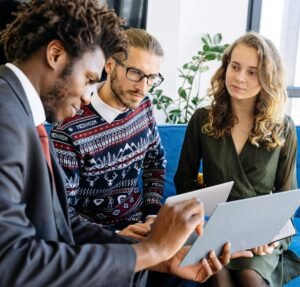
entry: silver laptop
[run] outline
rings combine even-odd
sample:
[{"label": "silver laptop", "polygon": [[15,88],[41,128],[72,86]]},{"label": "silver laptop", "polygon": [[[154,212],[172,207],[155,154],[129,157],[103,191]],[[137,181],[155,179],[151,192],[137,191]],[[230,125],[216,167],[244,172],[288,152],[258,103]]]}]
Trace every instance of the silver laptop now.
[{"label": "silver laptop", "polygon": [[282,229],[294,214],[300,204],[300,190],[289,191],[279,192],[268,195],[259,196],[246,199],[223,203],[218,204],[215,210],[212,214],[209,220],[204,227],[203,237],[197,237],[192,246],[180,265],[181,267],[197,263],[201,259],[207,256],[212,249],[220,256],[224,244],[231,241],[231,251],[232,253],[249,249],[272,242],[276,239],[280,239],[279,234],[282,233]]},{"label": "silver laptop", "polygon": [[215,209],[218,203],[226,202],[231,190],[234,183],[235,182],[231,181],[229,182],[228,182],[209,187],[193,191],[186,193],[173,196],[169,197],[166,199],[166,203],[171,204],[185,200],[187,200],[193,198],[197,198],[203,203],[206,216],[210,216]]}]

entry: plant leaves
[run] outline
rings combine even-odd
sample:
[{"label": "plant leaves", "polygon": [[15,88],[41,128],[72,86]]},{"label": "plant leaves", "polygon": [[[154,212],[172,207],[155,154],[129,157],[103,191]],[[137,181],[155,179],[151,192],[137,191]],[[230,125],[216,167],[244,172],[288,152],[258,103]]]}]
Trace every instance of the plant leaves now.
[{"label": "plant leaves", "polygon": [[183,100],[187,100],[187,94],[184,88],[180,87],[178,90],[178,91],[180,98],[185,99]]},{"label": "plant leaves", "polygon": [[209,46],[208,42],[206,38],[207,37],[201,37],[202,43],[203,41],[203,46],[206,46],[204,45]]},{"label": "plant leaves", "polygon": [[211,61],[216,59],[217,58],[217,54],[214,52],[211,52],[207,53],[204,57],[205,60],[207,61]]},{"label": "plant leaves", "polygon": [[209,68],[208,66],[201,66],[203,67],[199,68],[199,72],[201,73],[206,71],[210,69]]},{"label": "plant leaves", "polygon": [[[174,98],[164,95],[162,90],[151,88],[149,94],[152,100],[153,105],[159,110],[161,110],[166,114],[166,123],[179,124],[186,124],[195,110],[206,97],[200,97],[198,93],[193,94],[194,88],[193,83],[195,79],[200,79],[201,73],[206,72],[210,67],[204,63],[209,61],[213,61],[221,59],[225,49],[228,47],[228,44],[222,44],[222,35],[218,33],[214,35],[206,34],[201,37],[202,46],[200,50],[196,52],[196,54],[191,57],[189,62],[183,64],[181,68],[178,68],[178,76],[181,80],[181,85],[178,89],[178,92]],[[199,80],[199,84],[201,84],[201,80]]]},{"label": "plant leaves", "polygon": [[222,40],[222,35],[219,33],[217,33],[213,38],[213,43],[214,45],[218,45]]}]

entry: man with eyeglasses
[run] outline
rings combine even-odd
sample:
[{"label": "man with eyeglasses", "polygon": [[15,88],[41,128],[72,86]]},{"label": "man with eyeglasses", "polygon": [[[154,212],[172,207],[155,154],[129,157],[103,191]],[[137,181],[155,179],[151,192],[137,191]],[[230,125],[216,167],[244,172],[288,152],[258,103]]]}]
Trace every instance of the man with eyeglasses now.
[{"label": "man with eyeglasses", "polygon": [[67,176],[67,182],[68,200],[71,213],[78,213],[82,219],[103,225],[113,230],[120,230],[121,234],[142,240],[150,230],[150,225],[153,221],[161,205],[164,184],[166,163],[164,150],[162,145],[153,114],[151,102],[147,94],[150,88],[159,86],[163,80],[163,76],[159,73],[163,51],[159,42],[151,35],[144,30],[131,28],[126,31],[129,43],[127,59],[124,54],[116,54],[106,61],[105,68],[107,75],[107,80],[99,84],[97,91],[92,97],[90,105],[82,107],[74,118],[67,119],[55,126],[51,133],[59,161]]}]

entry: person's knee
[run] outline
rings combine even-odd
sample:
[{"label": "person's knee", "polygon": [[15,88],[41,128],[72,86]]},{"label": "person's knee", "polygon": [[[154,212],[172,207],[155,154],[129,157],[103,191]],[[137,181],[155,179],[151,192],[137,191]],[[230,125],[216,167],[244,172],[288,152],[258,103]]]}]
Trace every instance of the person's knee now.
[{"label": "person's knee", "polygon": [[267,287],[268,285],[262,276],[254,270],[249,269],[245,269],[240,271],[235,272],[235,276],[238,286],[245,287]]}]

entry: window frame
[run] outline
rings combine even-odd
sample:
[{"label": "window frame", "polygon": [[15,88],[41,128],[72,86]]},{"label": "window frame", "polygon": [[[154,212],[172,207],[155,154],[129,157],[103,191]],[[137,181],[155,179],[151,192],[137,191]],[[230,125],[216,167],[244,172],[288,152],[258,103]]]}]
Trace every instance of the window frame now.
[{"label": "window frame", "polygon": [[[297,51],[298,43],[298,39],[299,31],[295,31],[294,29],[287,29],[292,25],[292,21],[287,21],[286,26],[285,41],[288,41],[289,45],[288,46],[288,50],[289,59],[286,63],[286,70],[292,71],[290,75],[291,79],[287,79],[288,83],[294,80],[295,75],[294,75],[296,68],[295,60],[297,57]],[[260,22],[262,14],[262,0],[249,0],[248,5],[248,11],[247,26],[246,28],[247,32],[254,31],[259,33],[260,29]],[[287,91],[288,89],[288,96],[291,98],[300,98],[300,86],[289,85]],[[299,9],[293,9],[292,4],[296,5],[299,3],[287,1],[285,2],[289,5],[290,12],[294,14],[294,19],[298,18],[296,14]]]}]

